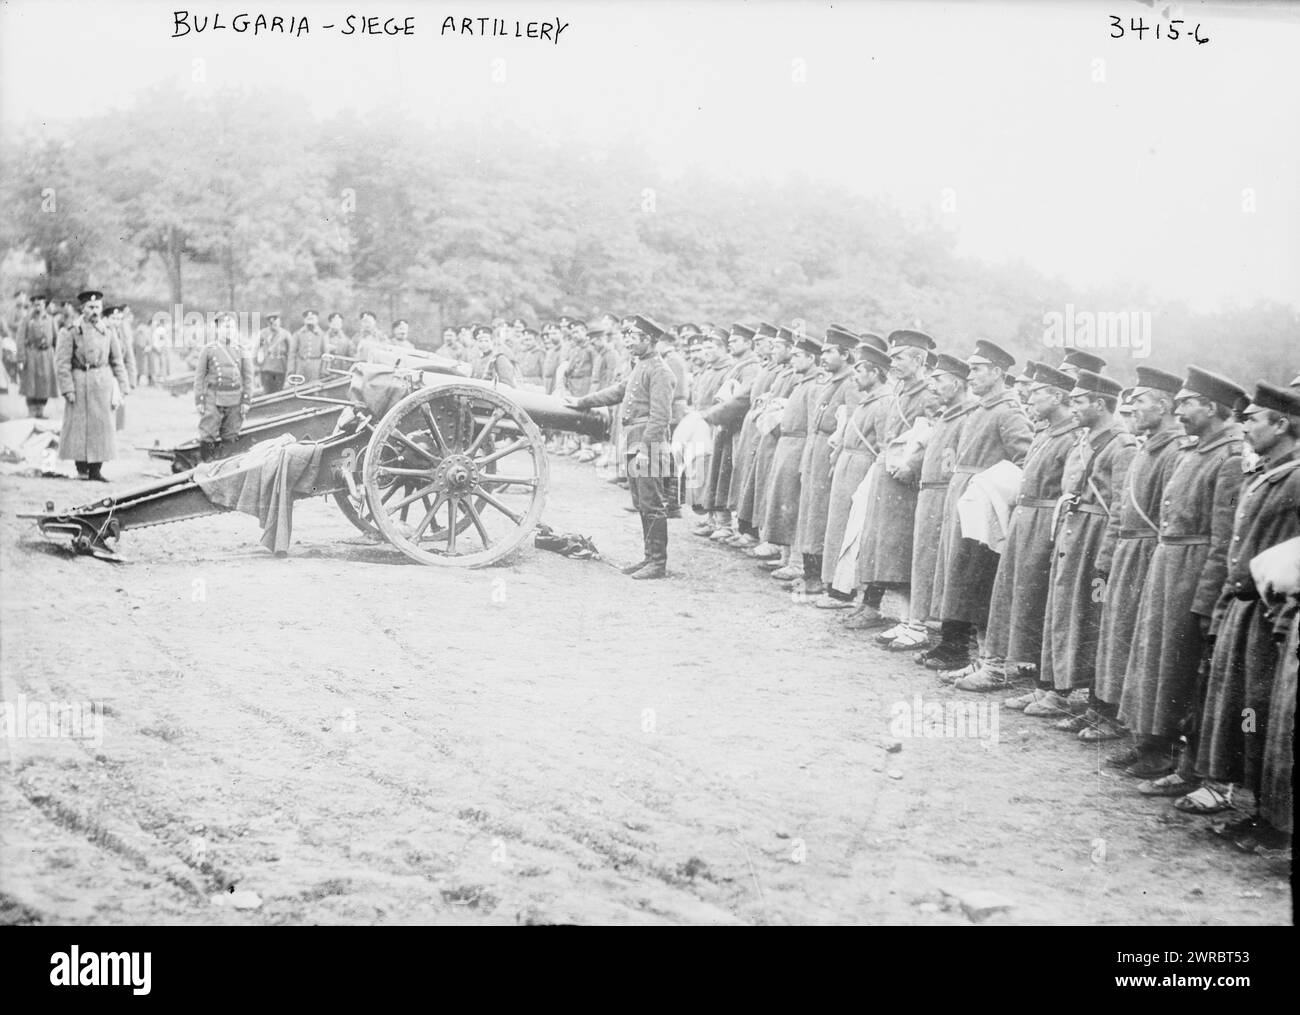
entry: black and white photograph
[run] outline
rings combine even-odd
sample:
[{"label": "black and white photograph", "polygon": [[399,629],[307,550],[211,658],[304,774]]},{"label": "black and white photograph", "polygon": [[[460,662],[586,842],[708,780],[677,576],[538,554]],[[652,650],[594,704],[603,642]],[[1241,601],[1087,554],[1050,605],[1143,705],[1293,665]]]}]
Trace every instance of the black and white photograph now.
[{"label": "black and white photograph", "polygon": [[[4,0],[0,29],[0,923],[27,928],[892,926],[901,961],[921,962],[906,934],[930,927],[1144,928],[1146,950],[1120,945],[1085,963],[1104,985],[1239,991],[1258,973],[1227,929],[1292,926],[1293,753],[1300,584],[1300,5],[1282,2],[794,2],[273,2],[180,9],[181,0]],[[149,970],[68,936],[37,981],[148,992]],[[1161,933],[1210,931],[1216,952],[1169,952]],[[1014,978],[1014,950],[972,934],[941,948],[982,948]]]}]

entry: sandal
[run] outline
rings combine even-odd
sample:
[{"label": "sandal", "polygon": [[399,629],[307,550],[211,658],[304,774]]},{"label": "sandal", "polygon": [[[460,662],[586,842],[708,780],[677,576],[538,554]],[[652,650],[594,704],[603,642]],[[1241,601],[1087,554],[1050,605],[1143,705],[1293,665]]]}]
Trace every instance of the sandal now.
[{"label": "sandal", "polygon": [[1184,779],[1179,773],[1175,772],[1158,779],[1144,781],[1138,785],[1138,792],[1145,796],[1167,796],[1180,797],[1188,795],[1199,788],[1195,780]]},{"label": "sandal", "polygon": [[1204,785],[1195,791],[1174,801],[1174,808],[1182,812],[1201,815],[1217,813],[1221,811],[1231,809],[1233,805],[1231,790],[1226,794],[1208,785]]}]

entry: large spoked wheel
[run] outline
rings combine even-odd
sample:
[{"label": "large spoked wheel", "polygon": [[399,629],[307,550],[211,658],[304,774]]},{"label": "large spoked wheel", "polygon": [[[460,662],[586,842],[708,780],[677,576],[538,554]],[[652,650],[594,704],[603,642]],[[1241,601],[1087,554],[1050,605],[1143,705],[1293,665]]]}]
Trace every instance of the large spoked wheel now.
[{"label": "large spoked wheel", "polygon": [[499,391],[460,383],[418,390],[394,406],[378,425],[365,452],[362,475],[370,522],[385,539],[410,558],[424,564],[474,568],[496,562],[515,548],[535,529],[543,509],[549,474],[542,434],[525,412]]}]

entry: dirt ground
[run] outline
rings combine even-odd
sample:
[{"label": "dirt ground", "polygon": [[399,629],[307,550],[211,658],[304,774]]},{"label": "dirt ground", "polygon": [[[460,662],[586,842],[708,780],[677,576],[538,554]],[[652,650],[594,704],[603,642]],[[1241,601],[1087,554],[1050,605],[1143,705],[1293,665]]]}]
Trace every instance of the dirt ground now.
[{"label": "dirt ground", "polygon": [[[0,922],[93,924],[578,923],[646,924],[1015,923],[1218,925],[1291,923],[1289,858],[1246,856],[1204,833],[1208,822],[1138,796],[1129,780],[1100,765],[1105,752],[1005,709],[968,736],[926,736],[897,718],[917,706],[971,697],[939,687],[932,674],[838,627],[837,615],[793,602],[746,558],[689,535],[689,521],[671,522],[670,582],[633,583],[601,561],[572,561],[526,545],[506,565],[470,572],[416,566],[386,546],[365,543],[330,501],[299,503],[292,556],[277,560],[259,546],[256,519],[232,514],[126,533],[117,565],[51,548],[16,512],[83,503],[106,490],[72,480],[0,479],[0,699],[102,703],[102,738],[0,738]],[[639,530],[624,493],[587,466],[556,457],[544,520],[557,530],[587,533],[615,565],[639,556]],[[194,431],[190,401],[146,388],[131,397],[125,445],[174,444]],[[161,467],[133,449],[105,468],[115,491]],[[21,417],[21,401],[4,395],[0,410]]]}]

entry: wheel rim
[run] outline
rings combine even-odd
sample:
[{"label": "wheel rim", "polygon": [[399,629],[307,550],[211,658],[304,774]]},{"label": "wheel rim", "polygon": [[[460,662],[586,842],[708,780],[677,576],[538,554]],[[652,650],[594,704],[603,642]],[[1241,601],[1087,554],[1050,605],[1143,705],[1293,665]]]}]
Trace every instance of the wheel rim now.
[{"label": "wheel rim", "polygon": [[418,391],[401,400],[380,422],[367,448],[362,466],[363,489],[374,528],[407,556],[424,564],[479,568],[507,555],[535,528],[544,506],[549,467],[540,431],[523,410],[497,390],[467,385],[450,384]]}]

